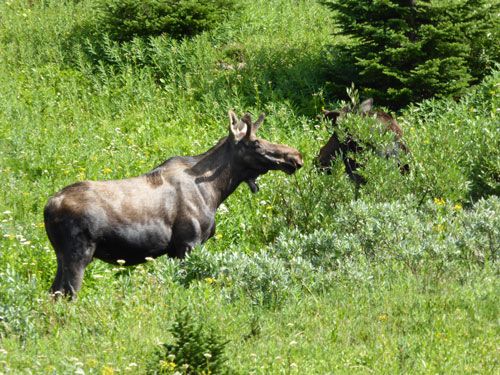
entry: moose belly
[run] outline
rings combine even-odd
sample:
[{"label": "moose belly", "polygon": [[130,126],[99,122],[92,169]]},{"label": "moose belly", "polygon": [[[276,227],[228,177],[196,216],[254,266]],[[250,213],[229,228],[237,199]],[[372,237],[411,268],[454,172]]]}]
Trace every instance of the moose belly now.
[{"label": "moose belly", "polygon": [[94,257],[110,263],[117,263],[118,260],[124,260],[126,265],[132,265],[145,262],[148,257],[157,257],[166,253],[171,239],[171,229],[165,225],[155,224],[133,224],[125,225],[109,230],[102,234],[96,244],[96,248]]}]

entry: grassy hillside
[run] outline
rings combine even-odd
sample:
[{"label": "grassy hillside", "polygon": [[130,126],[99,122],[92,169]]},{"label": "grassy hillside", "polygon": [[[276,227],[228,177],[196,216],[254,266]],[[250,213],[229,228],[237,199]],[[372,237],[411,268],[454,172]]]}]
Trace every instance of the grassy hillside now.
[{"label": "grassy hillside", "polygon": [[[189,371],[177,365],[181,358],[164,358],[161,363],[156,354],[162,343],[173,343],[173,325],[182,309],[195,323],[221,336],[230,373],[486,373],[498,373],[500,204],[499,76],[497,71],[459,100],[433,100],[413,105],[397,115],[412,153],[406,157],[412,172],[400,176],[394,163],[367,154],[364,171],[368,180],[355,201],[355,189],[343,173],[341,162],[334,164],[332,175],[321,175],[313,169],[313,159],[330,134],[327,125],[315,117],[324,108],[336,107],[340,98],[329,97],[324,73],[328,68],[324,54],[333,42],[333,14],[314,1],[281,0],[242,2],[238,11],[216,29],[189,40],[175,41],[163,36],[119,45],[89,32],[96,14],[92,1],[53,1],[6,1],[0,3],[0,173],[0,201],[0,373],[69,374],[139,374],[161,368],[166,373]],[[268,114],[259,135],[268,140],[293,145],[303,153],[306,166],[292,177],[274,171],[260,179],[261,190],[254,196],[244,184],[231,195],[217,215],[217,235],[183,262],[163,258],[134,268],[119,268],[95,261],[88,268],[78,301],[53,303],[47,293],[55,272],[55,256],[45,235],[42,212],[49,195],[77,180],[125,178],[146,172],[172,155],[189,155],[204,152],[228,132],[227,110]]]}]

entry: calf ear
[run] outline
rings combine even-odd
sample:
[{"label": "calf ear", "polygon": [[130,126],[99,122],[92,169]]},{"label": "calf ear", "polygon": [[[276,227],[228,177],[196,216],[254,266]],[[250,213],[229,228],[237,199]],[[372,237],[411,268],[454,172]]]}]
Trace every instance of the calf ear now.
[{"label": "calf ear", "polygon": [[359,109],[361,114],[365,115],[372,109],[373,103],[373,98],[368,98],[370,99],[367,99],[360,104]]},{"label": "calf ear", "polygon": [[231,110],[229,110],[228,115],[229,115],[230,123],[230,137],[234,137],[232,138],[237,142],[244,138],[247,132],[247,126],[245,122],[239,120],[236,114]]},{"label": "calf ear", "polygon": [[340,112],[336,111],[323,110],[323,114],[325,118],[331,120],[333,126],[334,124],[335,126],[338,117],[340,116]]}]

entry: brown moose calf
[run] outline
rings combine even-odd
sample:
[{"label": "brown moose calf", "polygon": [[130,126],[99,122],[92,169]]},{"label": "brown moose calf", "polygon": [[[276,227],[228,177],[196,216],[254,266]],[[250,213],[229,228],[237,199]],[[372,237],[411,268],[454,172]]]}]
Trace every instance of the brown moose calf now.
[{"label": "brown moose calf", "polygon": [[[373,103],[373,99],[370,98],[361,103],[358,108],[345,107],[338,111],[323,110],[324,117],[330,120],[334,129],[332,134],[326,145],[321,148],[316,160],[319,169],[328,173],[330,172],[332,163],[337,157],[341,157],[344,164],[346,172],[352,181],[359,185],[366,182],[364,177],[355,172],[361,165],[350,155],[361,152],[367,147],[371,148],[378,154],[387,158],[392,157],[398,158],[398,163],[401,173],[405,173],[409,171],[409,164],[401,165],[399,162],[399,152],[409,153],[409,149],[402,140],[403,132],[396,120],[390,115],[385,112],[372,110]],[[348,134],[345,140],[341,142],[335,130],[337,123],[347,114],[352,112],[356,113],[363,117],[373,117],[385,126],[386,130],[394,133],[394,142],[389,146],[383,150],[376,150],[372,145],[361,145],[352,134]]]},{"label": "brown moose calf", "polygon": [[79,182],[64,188],[49,199],[44,211],[45,226],[48,237],[55,251],[57,259],[57,272],[50,291],[55,295],[74,295],[80,288],[86,266],[95,258],[115,264],[120,260],[125,261],[125,265],[132,265],[144,262],[149,257],[153,258],[166,254],[172,257],[182,258],[195,246],[204,242],[215,234],[215,213],[220,204],[243,182],[247,183],[253,192],[259,191],[255,179],[270,170],[279,170],[292,174],[303,165],[301,154],[295,149],[284,145],[274,144],[256,137],[255,133],[264,119],[264,114],[253,124],[249,113],[239,119],[234,112],[229,111],[229,134],[208,151],[198,156],[173,157],[148,173],[137,177],[119,180]]}]

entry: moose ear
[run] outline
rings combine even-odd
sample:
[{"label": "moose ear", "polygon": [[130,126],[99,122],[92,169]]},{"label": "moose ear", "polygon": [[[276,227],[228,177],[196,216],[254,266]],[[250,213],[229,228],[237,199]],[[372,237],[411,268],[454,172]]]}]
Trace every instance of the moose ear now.
[{"label": "moose ear", "polygon": [[234,137],[235,142],[239,142],[240,140],[244,138],[247,132],[247,126],[245,122],[239,120],[236,114],[231,110],[229,110],[228,115],[229,115],[230,123],[230,136]]},{"label": "moose ear", "polygon": [[360,104],[359,109],[361,113],[361,114],[365,115],[372,109],[373,103],[373,98],[368,98],[370,99],[367,99]]},{"label": "moose ear", "polygon": [[263,122],[265,118],[265,114],[263,113],[262,112],[259,116],[259,117],[255,123],[253,123],[252,127],[253,133],[255,133]]},{"label": "moose ear", "polygon": [[335,126],[338,117],[340,116],[340,112],[336,111],[322,110],[324,111],[322,111],[325,118],[331,120],[333,126],[334,124]]}]

